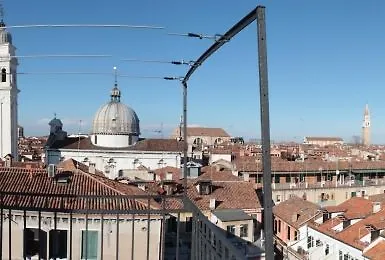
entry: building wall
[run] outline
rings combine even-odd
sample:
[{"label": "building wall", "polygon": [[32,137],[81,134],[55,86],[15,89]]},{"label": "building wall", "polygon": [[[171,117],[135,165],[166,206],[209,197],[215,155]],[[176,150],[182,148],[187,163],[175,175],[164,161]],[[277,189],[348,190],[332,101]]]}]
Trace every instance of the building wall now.
[{"label": "building wall", "polygon": [[242,237],[242,239],[252,242],[254,242],[254,231],[253,220],[232,221],[228,221],[224,222],[219,219],[213,214],[211,214],[211,216],[210,221],[215,224],[219,227],[224,230],[227,230],[227,226],[233,225],[234,227],[235,225],[235,234],[233,235],[240,237],[240,226],[242,225],[246,225],[248,226],[247,230],[248,229],[247,237]]},{"label": "building wall", "polygon": [[[152,170],[168,166],[180,168],[181,158],[181,154],[178,152],[158,152],[138,151],[94,150],[64,150],[48,149],[46,158],[47,164],[58,164],[61,159],[64,160],[72,158],[78,161],[83,162],[85,158],[88,158],[88,162],[96,163],[95,164],[96,169],[104,172],[108,178],[117,178],[119,170],[136,169],[140,164]],[[107,168],[109,173],[105,172]],[[114,159],[112,163],[110,159]]]},{"label": "building wall", "polygon": [[[351,258],[348,259],[367,259],[362,256],[362,251],[359,250],[329,236],[317,231],[310,227],[307,227],[307,235],[306,239],[301,240],[295,247],[297,250],[299,246],[309,252],[309,259],[339,259],[340,250],[343,255],[345,254],[349,254]],[[314,246],[309,249],[308,246],[308,238],[309,236],[313,238]],[[328,255],[325,254],[326,246],[327,244],[329,247],[329,251]],[[323,244],[318,246],[317,247],[316,243],[317,239]]]},{"label": "building wall", "polygon": [[[300,235],[299,230],[290,225],[277,216],[274,216],[273,227],[274,230],[277,237],[287,244],[293,241],[297,241],[299,239]],[[288,235],[290,232],[290,238]]]},{"label": "building wall", "polygon": [[[18,135],[17,131],[18,123],[18,107],[17,103],[18,93],[16,77],[17,79],[17,61],[15,58],[11,59],[5,58],[0,60],[0,70],[5,69],[7,74],[5,83],[0,80],[0,154],[1,158],[8,154],[12,154],[15,159],[18,158]],[[15,56],[15,48],[10,44],[6,43],[0,45],[0,56],[6,57],[10,55]]]},{"label": "building wall", "polygon": [[[354,196],[361,197],[363,192],[365,197],[372,195],[383,193],[385,192],[385,185],[379,185],[377,186],[361,186],[355,187],[351,186],[346,186],[318,188],[288,189],[273,189],[272,194],[274,203],[277,204],[289,198],[293,195],[303,198],[307,197],[306,198],[307,200],[317,204],[322,204],[323,206],[332,205],[337,205],[349,199]],[[324,198],[322,201],[322,197]]]},{"label": "building wall", "polygon": [[[116,259],[117,234],[117,227],[115,219],[111,220],[105,215],[103,230],[103,238],[101,232],[101,225],[100,216],[93,215],[89,215],[88,230],[98,231],[98,256],[101,256],[101,240],[103,240],[103,255],[104,259]],[[12,260],[23,259],[23,212],[12,212],[11,231]],[[119,233],[119,259],[131,259],[132,242],[132,216],[120,216]],[[146,259],[147,232],[147,218],[135,218],[134,233],[134,259]],[[72,259],[81,259],[82,235],[82,230],[86,229],[85,215],[74,215],[72,225]],[[152,219],[150,222],[150,259],[159,259],[160,242],[161,234],[161,219]],[[70,252],[70,235],[69,214],[58,214],[57,230],[67,230],[67,256]],[[8,240],[9,236],[8,219],[5,219],[3,225],[3,259],[8,259]],[[42,222],[41,229],[46,232],[54,229],[53,218],[53,214],[49,213],[42,213]],[[27,213],[27,228],[38,228],[38,218],[36,213]],[[49,236],[47,232],[47,254],[49,250]],[[51,217],[50,221],[45,217]]]},{"label": "building wall", "polygon": [[226,161],[231,162],[231,154],[210,154],[209,164],[210,162],[210,164],[217,161],[221,160],[225,160]]},{"label": "building wall", "polygon": [[127,147],[137,142],[138,138],[137,136],[123,135],[110,135],[99,134],[95,135],[91,135],[90,137],[93,144],[98,146],[107,147]]},{"label": "building wall", "polygon": [[222,140],[222,142],[228,142],[230,141],[230,137],[211,136],[188,136],[187,141],[188,139],[188,144],[192,145],[196,139],[200,138],[202,141],[203,146],[211,146],[215,144],[216,140]]}]

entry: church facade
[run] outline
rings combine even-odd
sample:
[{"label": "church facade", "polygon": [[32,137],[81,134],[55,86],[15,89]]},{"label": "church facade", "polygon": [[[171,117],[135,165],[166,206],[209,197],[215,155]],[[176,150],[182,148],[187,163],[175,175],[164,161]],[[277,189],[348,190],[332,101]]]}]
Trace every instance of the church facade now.
[{"label": "church facade", "polygon": [[110,101],[101,107],[96,113],[94,118],[90,135],[76,136],[69,137],[63,129],[63,125],[61,121],[55,117],[50,123],[50,133],[46,147],[45,160],[46,164],[57,164],[61,161],[71,158],[84,163],[101,171],[108,177],[112,179],[119,177],[123,177],[128,170],[133,170],[144,167],[149,170],[153,170],[168,166],[180,168],[183,148],[183,142],[173,139],[140,139],[140,133],[139,118],[134,110],[121,102],[121,93],[115,80],[115,84],[110,95]]}]

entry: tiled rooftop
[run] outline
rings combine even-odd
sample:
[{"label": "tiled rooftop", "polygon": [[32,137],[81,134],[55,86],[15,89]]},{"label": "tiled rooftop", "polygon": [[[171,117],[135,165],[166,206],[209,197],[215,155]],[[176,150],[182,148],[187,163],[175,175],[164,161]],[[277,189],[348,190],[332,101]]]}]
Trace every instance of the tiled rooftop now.
[{"label": "tiled rooftop", "polygon": [[285,201],[280,203],[273,207],[273,214],[280,218],[285,222],[294,227],[297,228],[301,227],[307,221],[319,214],[320,214],[319,210],[319,206],[313,203],[298,197],[294,196]]},{"label": "tiled rooftop", "polygon": [[[6,195],[3,198],[3,203],[8,206],[16,205],[21,206],[28,206],[49,208],[56,209],[67,209],[114,210],[118,209],[123,210],[138,210],[147,208],[147,201],[145,200],[123,198],[119,199],[113,199],[107,198],[108,196],[127,195],[146,195],[146,193],[133,185],[129,185],[117,182],[96,174],[91,174],[84,171],[80,168],[77,170],[58,170],[55,177],[49,177],[46,169],[6,168],[2,167],[0,170],[0,191],[11,193],[20,194],[22,195]],[[90,195],[106,196],[103,198],[99,198],[95,200],[82,198],[78,196],[88,196]],[[151,200],[150,206],[157,209],[159,205]],[[74,162],[62,162],[69,165]],[[65,197],[65,199],[59,199],[60,196]],[[65,179],[65,182],[60,182],[61,179]],[[23,194],[28,193],[28,196]]]},{"label": "tiled rooftop", "polygon": [[385,241],[383,240],[382,240],[374,246],[365,252],[363,255],[371,260],[381,260],[385,259]]},{"label": "tiled rooftop", "polygon": [[[369,233],[368,229],[366,227],[370,226],[382,230],[385,226],[385,210],[381,208],[377,213],[373,213],[373,206],[372,201],[363,198],[355,197],[333,208],[332,212],[344,211],[343,216],[347,219],[361,218],[361,220],[347,227],[339,232],[333,230],[332,228],[336,226],[343,221],[338,217],[333,218],[320,225],[314,224],[309,224],[314,228],[358,249],[362,250],[368,246],[365,243],[359,240]],[[324,210],[328,210],[327,206]]]}]

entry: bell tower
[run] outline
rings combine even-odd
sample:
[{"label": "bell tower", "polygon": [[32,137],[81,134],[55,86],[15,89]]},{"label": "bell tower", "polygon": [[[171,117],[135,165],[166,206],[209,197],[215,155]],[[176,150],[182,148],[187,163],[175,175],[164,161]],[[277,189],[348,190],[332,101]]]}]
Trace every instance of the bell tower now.
[{"label": "bell tower", "polygon": [[18,62],[15,56],[15,48],[12,43],[12,35],[7,31],[6,26],[1,18],[0,27],[0,101],[0,155],[3,159],[5,155],[10,154],[17,160],[18,158],[18,136],[17,131],[18,123],[18,105],[17,100],[19,91],[17,87],[17,68]]},{"label": "bell tower", "polygon": [[362,144],[366,146],[369,146],[370,144],[370,131],[371,125],[370,118],[370,114],[368,106],[368,104],[366,104],[364,112],[364,117],[362,129]]}]

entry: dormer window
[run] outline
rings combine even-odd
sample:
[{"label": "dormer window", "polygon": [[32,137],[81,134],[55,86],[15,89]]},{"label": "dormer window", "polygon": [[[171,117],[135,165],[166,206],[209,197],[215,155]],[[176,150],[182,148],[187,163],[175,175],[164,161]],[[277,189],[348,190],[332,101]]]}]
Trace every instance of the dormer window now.
[{"label": "dormer window", "polygon": [[201,180],[201,182],[200,180],[198,184],[199,194],[202,195],[210,195],[212,192],[212,184],[211,180]]}]

